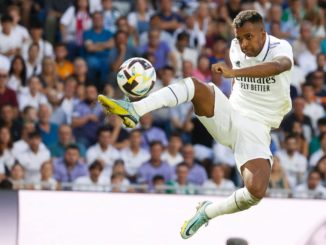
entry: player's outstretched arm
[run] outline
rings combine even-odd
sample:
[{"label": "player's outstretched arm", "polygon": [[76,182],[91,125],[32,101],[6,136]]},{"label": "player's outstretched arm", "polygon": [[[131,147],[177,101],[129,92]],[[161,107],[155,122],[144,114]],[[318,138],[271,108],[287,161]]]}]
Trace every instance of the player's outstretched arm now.
[{"label": "player's outstretched arm", "polygon": [[291,69],[292,63],[291,61],[288,57],[282,56],[278,57],[277,56],[274,60],[267,62],[263,62],[259,64],[249,67],[237,69],[233,69],[229,67],[224,63],[218,63],[213,65],[212,67],[212,71],[218,73],[222,74],[225,77],[233,78],[234,77],[265,77],[277,75],[283,72]]}]

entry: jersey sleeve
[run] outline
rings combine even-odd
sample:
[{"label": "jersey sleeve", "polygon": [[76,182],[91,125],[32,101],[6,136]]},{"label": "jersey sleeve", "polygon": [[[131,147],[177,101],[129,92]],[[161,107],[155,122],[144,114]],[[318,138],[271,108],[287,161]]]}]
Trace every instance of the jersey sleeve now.
[{"label": "jersey sleeve", "polygon": [[283,40],[281,40],[279,44],[275,45],[275,47],[274,48],[272,43],[270,48],[271,48],[272,53],[272,59],[278,57],[288,57],[291,61],[293,65],[293,54],[292,47],[287,41]]}]

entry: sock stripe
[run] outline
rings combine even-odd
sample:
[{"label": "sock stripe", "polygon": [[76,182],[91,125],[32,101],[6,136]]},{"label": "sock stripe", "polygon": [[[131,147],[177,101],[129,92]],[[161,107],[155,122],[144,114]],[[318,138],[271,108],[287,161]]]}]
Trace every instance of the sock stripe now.
[{"label": "sock stripe", "polygon": [[176,95],[172,89],[168,86],[167,88],[169,88],[173,94],[176,100],[177,104],[176,105],[180,104],[179,103],[178,99]]},{"label": "sock stripe", "polygon": [[236,192],[234,192],[234,197],[235,203],[237,207],[240,211],[243,211],[239,206],[236,199]]}]

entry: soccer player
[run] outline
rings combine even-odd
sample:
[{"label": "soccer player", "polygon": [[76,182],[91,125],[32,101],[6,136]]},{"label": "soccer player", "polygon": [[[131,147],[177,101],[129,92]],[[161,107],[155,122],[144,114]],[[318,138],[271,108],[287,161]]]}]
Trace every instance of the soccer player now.
[{"label": "soccer player", "polygon": [[261,15],[251,9],[239,13],[233,21],[235,35],[230,48],[230,57],[232,64],[232,69],[222,62],[212,65],[212,72],[218,73],[228,78],[233,78],[233,90],[228,100],[214,84],[206,84],[194,78],[186,78],[176,83],[163,88],[136,102],[129,102],[121,100],[115,100],[99,95],[99,101],[108,112],[119,115],[126,126],[133,127],[138,123],[139,117],[150,111],[166,106],[172,107],[188,101],[192,101],[196,115],[212,136],[219,142],[230,147],[234,151],[236,163],[244,182],[245,187],[239,189],[224,201],[217,203],[205,201],[200,204],[195,215],[184,224],[181,230],[182,238],[187,239],[196,233],[199,228],[213,218],[221,215],[234,213],[245,210],[257,204],[264,196],[268,186],[272,163],[272,154],[269,148],[271,140],[270,132],[271,128],[278,128],[283,116],[291,109],[290,86],[291,69],[293,65],[293,55],[291,46],[287,41],[278,39],[266,33]]}]

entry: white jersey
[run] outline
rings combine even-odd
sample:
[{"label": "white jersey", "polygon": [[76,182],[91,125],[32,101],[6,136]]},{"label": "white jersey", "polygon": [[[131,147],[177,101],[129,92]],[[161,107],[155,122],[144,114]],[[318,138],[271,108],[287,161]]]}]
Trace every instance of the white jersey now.
[{"label": "white jersey", "polygon": [[[272,128],[278,128],[285,114],[289,112],[291,108],[290,87],[291,75],[291,71],[285,71],[278,75],[263,78],[237,77],[234,80],[233,90],[230,97],[230,102],[233,108],[242,115],[249,118],[260,122]],[[273,36],[266,34],[266,40],[262,51],[255,57],[248,57],[241,51],[239,43],[237,39],[232,40],[230,51],[230,57],[233,69],[236,69],[253,66],[260,63],[271,61],[275,58],[281,56],[287,57],[293,62],[293,58],[292,47],[287,41],[279,39]]]}]

